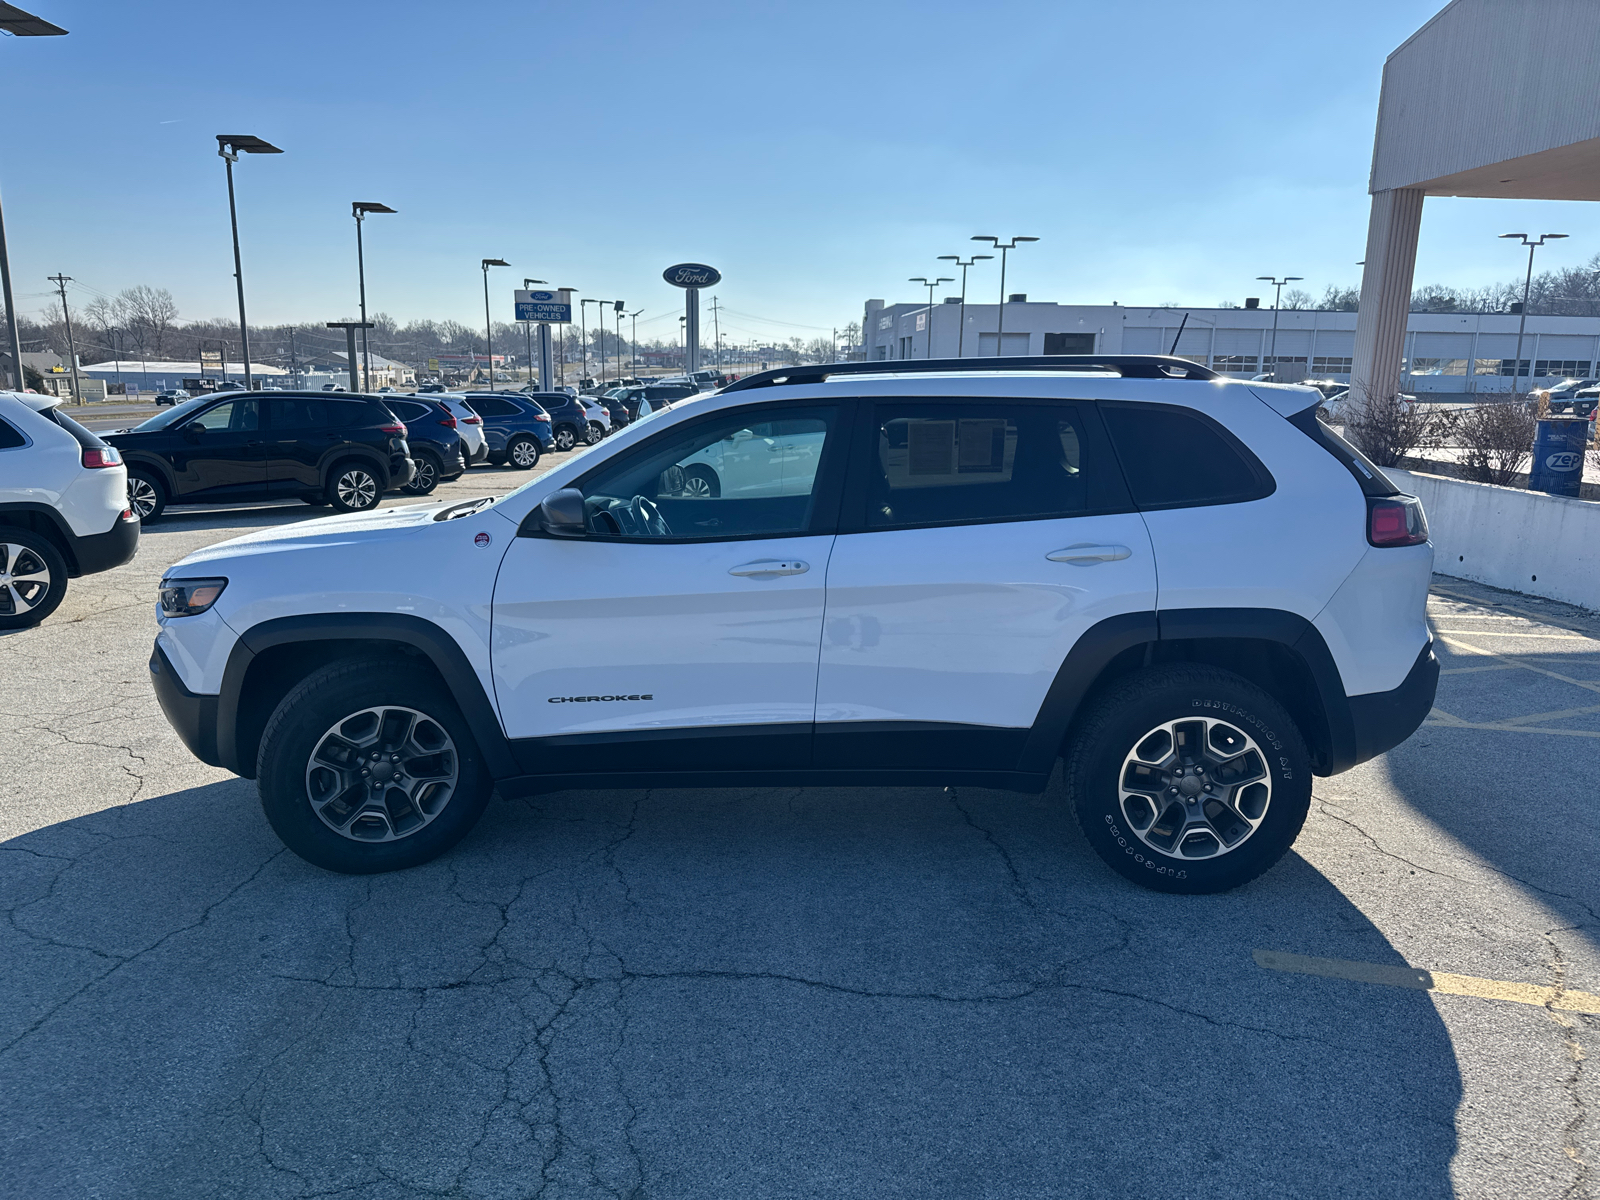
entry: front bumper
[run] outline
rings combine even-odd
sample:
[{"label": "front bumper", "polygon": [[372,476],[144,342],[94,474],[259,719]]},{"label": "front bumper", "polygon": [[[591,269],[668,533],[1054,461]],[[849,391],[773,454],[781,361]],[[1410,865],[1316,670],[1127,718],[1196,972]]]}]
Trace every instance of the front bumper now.
[{"label": "front bumper", "polygon": [[197,758],[213,766],[222,766],[217,744],[218,695],[199,695],[188,691],[163,650],[157,644],[148,663],[153,687],[162,711],[179,737]]},{"label": "front bumper", "polygon": [[72,549],[76,564],[76,576],[106,571],[126,563],[136,554],[142,524],[135,515],[124,520],[119,514],[111,529],[104,533],[75,538]]}]

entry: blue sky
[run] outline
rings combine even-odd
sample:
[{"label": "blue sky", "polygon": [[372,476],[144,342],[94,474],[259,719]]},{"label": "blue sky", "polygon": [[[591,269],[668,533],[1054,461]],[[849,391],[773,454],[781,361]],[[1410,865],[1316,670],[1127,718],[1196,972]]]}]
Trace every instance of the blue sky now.
[{"label": "blue sky", "polygon": [[[659,273],[685,259],[718,266],[733,336],[811,335],[859,317],[863,298],[916,299],[909,276],[936,274],[939,254],[972,252],[972,233],[1042,237],[1012,257],[1007,290],[1058,301],[1210,304],[1260,293],[1255,275],[1304,275],[1306,290],[1359,282],[1376,100],[1383,58],[1440,7],[1440,0],[1346,0],[1327,6],[1244,0],[1017,3],[587,4],[302,2],[272,4],[25,0],[23,5],[72,31],[66,39],[1,39],[0,172],[20,309],[32,313],[48,303],[46,275],[60,270],[99,293],[142,283],[170,289],[184,318],[229,315],[233,304],[225,182],[213,135],[250,132],[286,148],[284,156],[245,158],[236,170],[251,320],[335,320],[356,311],[351,199],[382,201],[401,211],[367,223],[369,307],[397,316],[482,322],[481,257],[506,257],[514,268],[494,275],[496,318],[510,319],[510,288],[526,274],[644,310],[638,333],[673,338],[681,297]],[[1429,200],[1416,279],[1472,286],[1517,274],[1520,256],[1493,236],[1508,229],[1572,233],[1540,266],[1576,264],[1600,249],[1600,218],[1580,204]],[[998,292],[997,271],[977,267],[969,295],[987,300]]]}]

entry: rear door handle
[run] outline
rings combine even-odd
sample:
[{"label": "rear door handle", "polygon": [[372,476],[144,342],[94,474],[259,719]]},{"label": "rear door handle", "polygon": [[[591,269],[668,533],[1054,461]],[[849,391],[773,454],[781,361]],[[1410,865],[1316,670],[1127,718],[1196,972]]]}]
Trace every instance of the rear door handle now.
[{"label": "rear door handle", "polygon": [[1091,565],[1103,562],[1117,561],[1130,557],[1131,551],[1128,547],[1120,545],[1077,544],[1046,554],[1047,560],[1070,563],[1076,565]]},{"label": "rear door handle", "polygon": [[728,573],[734,576],[759,578],[764,577],[797,575],[805,573],[810,569],[806,562],[797,560],[759,560],[731,568]]}]

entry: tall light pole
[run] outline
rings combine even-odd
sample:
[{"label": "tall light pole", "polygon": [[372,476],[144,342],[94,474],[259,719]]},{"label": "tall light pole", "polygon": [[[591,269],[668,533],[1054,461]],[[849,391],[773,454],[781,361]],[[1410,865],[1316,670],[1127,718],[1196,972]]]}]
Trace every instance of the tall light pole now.
[{"label": "tall light pole", "polygon": [[687,373],[687,364],[685,338],[685,329],[687,318],[686,316],[679,316],[680,332],[680,365]]},{"label": "tall light pole", "polygon": [[[581,304],[586,305],[592,303],[602,307],[597,307],[597,329],[599,337],[598,353],[600,368],[600,381],[603,386],[605,379],[604,333],[604,315],[603,306],[614,302],[600,299],[584,299]],[[585,333],[585,356],[587,352],[586,333]]]},{"label": "tall light pole", "polygon": [[1273,374],[1275,382],[1278,365],[1276,351],[1276,340],[1282,287],[1288,282],[1295,281],[1301,281],[1303,277],[1285,277],[1281,280],[1271,276],[1256,277],[1258,281],[1267,281],[1275,286],[1275,296],[1273,312],[1274,317],[1270,355],[1273,361]]},{"label": "tall light pole", "polygon": [[367,330],[372,326],[368,325],[364,284],[364,255],[362,237],[362,227],[364,216],[369,213],[393,214],[398,211],[380,203],[366,202],[352,202],[352,215],[356,224],[358,248],[358,272],[360,303],[360,316],[362,324],[361,350],[362,354],[362,390],[370,392],[370,354]]},{"label": "tall light pole", "polygon": [[[532,333],[534,322],[524,322],[527,341],[527,358],[530,388],[532,387],[534,375],[533,362]],[[530,289],[536,286],[548,286],[547,281],[525,278],[523,284],[525,289]]]},{"label": "tall light pole", "polygon": [[621,341],[621,321],[624,315],[625,305],[624,301],[618,299],[614,304],[614,315],[616,338],[616,349],[618,360],[618,374],[617,381],[620,386],[622,380]]},{"label": "tall light pole", "polygon": [[978,261],[988,261],[993,259],[993,255],[974,255],[966,260],[962,260],[959,255],[937,256],[942,261],[952,261],[964,271],[961,280],[960,327],[958,334],[958,358],[963,356],[964,342],[964,312],[967,282],[967,270]]},{"label": "tall light pole", "polygon": [[219,146],[218,153],[225,161],[226,167],[240,325],[246,389],[254,389],[251,373],[249,340],[242,277],[242,268],[237,223],[233,168],[239,154],[284,153],[281,149],[251,135],[215,135]]},{"label": "tall light pole", "polygon": [[[2,209],[0,209],[0,299],[6,310],[8,342],[12,361],[14,387],[19,392],[27,390],[21,354],[18,320],[13,294]],[[0,3],[0,31],[15,36],[64,36],[67,31],[51,23],[6,3]]]},{"label": "tall light pole", "polygon": [[1029,236],[1015,236],[1008,242],[1001,242],[997,237],[990,235],[976,235],[970,240],[990,242],[994,248],[1001,252],[1000,297],[999,313],[997,327],[997,340],[996,351],[997,355],[1004,355],[1003,341],[1004,306],[1006,299],[1005,287],[1006,257],[1009,250],[1016,248],[1021,243],[1037,242],[1040,238]]},{"label": "tall light pole", "polygon": [[630,358],[633,378],[638,379],[637,354],[637,316],[641,314],[643,310],[635,310],[628,314],[631,319],[631,335]]},{"label": "tall light pole", "polygon": [[1505,239],[1519,239],[1528,249],[1528,265],[1520,317],[1516,356],[1514,360],[1511,391],[1514,397],[1517,391],[1517,381],[1522,368],[1521,356],[1531,287],[1531,277],[1535,249],[1547,241],[1563,239],[1569,236],[1564,234],[1543,234],[1536,240],[1529,239],[1525,233],[1509,233],[1498,236]]},{"label": "tall light pole", "polygon": [[487,390],[494,391],[494,373],[492,349],[492,323],[487,282],[487,272],[490,267],[508,267],[512,264],[497,258],[483,258],[481,262],[483,281],[486,323],[486,355],[488,366],[489,385]]},{"label": "tall light pole", "polygon": [[929,294],[928,310],[926,316],[927,337],[925,359],[932,359],[931,346],[933,328],[934,293],[937,286],[942,283],[954,281],[953,277],[940,277],[934,280],[930,280],[925,277],[912,277],[907,280],[928,286]]}]

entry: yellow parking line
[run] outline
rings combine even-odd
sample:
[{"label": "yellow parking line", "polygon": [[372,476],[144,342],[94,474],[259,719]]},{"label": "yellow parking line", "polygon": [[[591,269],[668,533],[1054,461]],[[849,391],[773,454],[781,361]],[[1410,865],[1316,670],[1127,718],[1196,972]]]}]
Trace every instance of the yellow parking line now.
[{"label": "yellow parking line", "polygon": [[1591,706],[1502,718],[1504,724],[1519,725],[1530,722],[1552,719],[1564,719],[1570,717],[1600,713],[1600,706]]},{"label": "yellow parking line", "polygon": [[1257,949],[1252,954],[1258,966],[1271,970],[1523,1004],[1555,1010],[1600,1015],[1600,996],[1590,992],[1424,970],[1419,968],[1390,966],[1347,960],[1323,958]]},{"label": "yellow parking line", "polygon": [[1600,692],[1600,682],[1582,680],[1508,656],[1489,651],[1452,637],[1441,634],[1439,639],[1452,647],[1459,648],[1473,654],[1493,658],[1591,691]]},{"label": "yellow parking line", "polygon": [[1446,668],[1441,670],[1441,675],[1447,675],[1509,670],[1518,669],[1517,664],[1493,664],[1491,665],[1457,668]]}]

